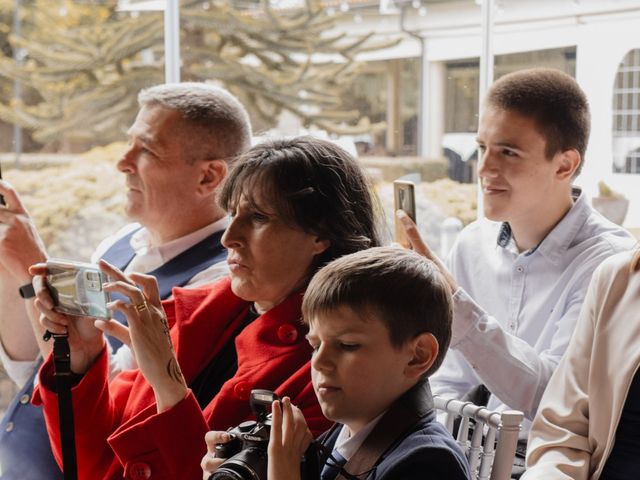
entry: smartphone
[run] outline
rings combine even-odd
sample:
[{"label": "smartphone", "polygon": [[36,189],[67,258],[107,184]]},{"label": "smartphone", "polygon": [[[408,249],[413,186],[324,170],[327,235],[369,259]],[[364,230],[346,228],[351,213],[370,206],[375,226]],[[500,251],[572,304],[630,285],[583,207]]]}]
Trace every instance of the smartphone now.
[{"label": "smartphone", "polygon": [[[393,182],[394,188],[394,212],[398,210],[402,210],[416,223],[415,183],[402,180],[396,180]],[[406,237],[404,229],[394,214],[395,234],[395,241],[406,248],[410,248],[410,243]]]},{"label": "smartphone", "polygon": [[47,263],[48,273],[46,277],[46,283],[54,303],[54,310],[68,315],[92,317],[102,319],[108,319],[111,315],[107,307],[110,297],[108,293],[103,290],[102,285],[110,279],[101,271],[97,265],[58,259],[50,259]]}]

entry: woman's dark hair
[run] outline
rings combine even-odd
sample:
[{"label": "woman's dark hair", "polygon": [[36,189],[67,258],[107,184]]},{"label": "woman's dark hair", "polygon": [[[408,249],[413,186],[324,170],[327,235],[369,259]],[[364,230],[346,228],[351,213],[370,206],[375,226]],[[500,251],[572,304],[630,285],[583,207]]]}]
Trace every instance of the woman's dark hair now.
[{"label": "woman's dark hair", "polygon": [[219,205],[227,211],[233,211],[238,203],[241,196],[254,208],[271,210],[290,226],[330,241],[330,247],[317,257],[314,267],[317,268],[338,257],[381,244],[378,218],[381,211],[375,194],[361,167],[351,155],[331,142],[306,136],[289,139],[272,140],[255,146],[238,158],[220,192]]}]

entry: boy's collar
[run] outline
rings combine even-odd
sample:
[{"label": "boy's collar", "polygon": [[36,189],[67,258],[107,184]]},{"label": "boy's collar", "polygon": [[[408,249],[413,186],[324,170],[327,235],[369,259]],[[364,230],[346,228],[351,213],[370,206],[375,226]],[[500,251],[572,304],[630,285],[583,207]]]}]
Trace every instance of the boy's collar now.
[{"label": "boy's collar", "polygon": [[382,456],[401,436],[421,419],[433,411],[434,403],[428,379],[424,378],[397,399],[377,423],[371,432],[357,451],[349,460],[344,467],[348,472],[360,473],[372,470]]}]

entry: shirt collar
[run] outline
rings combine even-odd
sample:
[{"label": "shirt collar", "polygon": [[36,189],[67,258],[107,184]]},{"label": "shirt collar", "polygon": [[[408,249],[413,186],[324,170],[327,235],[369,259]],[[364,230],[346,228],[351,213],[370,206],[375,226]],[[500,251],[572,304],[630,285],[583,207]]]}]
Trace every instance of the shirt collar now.
[{"label": "shirt collar", "polygon": [[386,411],[385,411],[371,421],[353,436],[349,436],[349,428],[344,424],[333,447],[348,461],[357,451],[382,417]]},{"label": "shirt collar", "polygon": [[[587,202],[586,197],[579,187],[573,187],[571,192],[574,203],[571,208],[554,228],[547,235],[538,245],[524,253],[525,256],[529,256],[538,251],[543,255],[553,262],[555,262],[562,258],[567,249],[569,248],[578,231],[582,228],[590,213],[590,207]],[[504,248],[508,248],[513,241],[511,227],[507,222],[503,222],[499,230],[497,241],[498,246]]]},{"label": "shirt collar", "polygon": [[214,233],[227,228],[230,221],[228,215],[200,229],[183,236],[160,245],[153,245],[150,232],[144,227],[134,233],[130,240],[130,244],[136,255],[158,255],[163,262],[167,262],[182,252],[203,240]]}]

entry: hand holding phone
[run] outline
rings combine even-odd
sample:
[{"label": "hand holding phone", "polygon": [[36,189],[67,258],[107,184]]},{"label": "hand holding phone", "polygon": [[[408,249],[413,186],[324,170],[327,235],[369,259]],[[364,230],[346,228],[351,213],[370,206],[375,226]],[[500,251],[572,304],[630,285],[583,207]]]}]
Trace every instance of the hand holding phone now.
[{"label": "hand holding phone", "polygon": [[410,244],[407,238],[403,227],[395,215],[395,211],[400,210],[404,211],[415,223],[416,221],[415,185],[413,182],[397,180],[393,182],[394,188],[394,214],[395,236],[395,241],[406,248],[410,248]]},{"label": "hand holding phone", "polygon": [[102,285],[109,279],[96,265],[65,260],[52,259],[47,262],[47,270],[46,283],[54,303],[54,310],[61,313],[77,316],[85,316],[102,319],[109,319],[111,315],[107,307],[110,297],[108,293],[103,290]]}]

